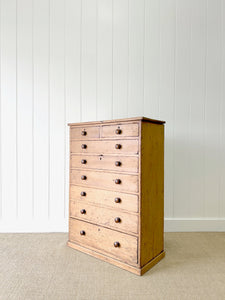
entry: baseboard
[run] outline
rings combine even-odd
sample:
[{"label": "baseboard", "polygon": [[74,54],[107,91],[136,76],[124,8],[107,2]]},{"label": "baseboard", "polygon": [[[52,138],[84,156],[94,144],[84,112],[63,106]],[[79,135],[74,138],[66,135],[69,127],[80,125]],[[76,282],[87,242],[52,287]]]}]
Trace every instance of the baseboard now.
[{"label": "baseboard", "polygon": [[[68,220],[63,218],[59,220],[57,219],[51,220],[19,220],[21,219],[15,220],[0,220],[0,233],[17,233],[28,232],[26,233],[35,232],[68,232]],[[210,232],[216,231],[225,232],[225,218],[192,218],[165,218],[165,227],[164,225],[165,232],[197,232],[201,231]]]},{"label": "baseboard", "polygon": [[164,224],[164,228],[165,232],[217,232],[215,231],[225,232],[225,218],[165,218]]},{"label": "baseboard", "polygon": [[15,220],[0,220],[0,233],[30,233],[35,232],[33,233],[50,232],[68,232],[68,221],[63,218],[59,220],[53,219],[55,220],[19,220],[21,219]]}]

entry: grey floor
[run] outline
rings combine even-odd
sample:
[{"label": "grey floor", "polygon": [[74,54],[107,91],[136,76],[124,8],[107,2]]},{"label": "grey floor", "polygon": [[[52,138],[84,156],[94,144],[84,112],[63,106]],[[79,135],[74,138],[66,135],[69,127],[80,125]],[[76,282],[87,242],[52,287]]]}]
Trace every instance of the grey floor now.
[{"label": "grey floor", "polygon": [[225,299],[225,233],[165,233],[165,242],[166,257],[157,265],[141,277],[135,275],[72,249],[66,246],[67,234],[56,233],[52,234],[0,234],[0,300],[11,299],[54,299],[67,300],[72,299],[85,300],[94,299],[98,300],[125,299],[145,300],[154,299],[193,299],[216,300]]}]

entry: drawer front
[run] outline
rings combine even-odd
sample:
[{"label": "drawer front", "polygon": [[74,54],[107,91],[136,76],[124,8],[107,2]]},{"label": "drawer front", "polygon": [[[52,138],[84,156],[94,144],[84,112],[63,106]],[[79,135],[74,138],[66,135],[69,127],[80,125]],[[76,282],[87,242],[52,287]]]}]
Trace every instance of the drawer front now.
[{"label": "drawer front", "polygon": [[75,184],[84,186],[97,187],[104,188],[117,191],[134,192],[138,193],[138,175],[130,175],[118,173],[109,173],[101,171],[97,171],[77,170],[71,170],[70,176],[70,180],[72,184]]},{"label": "drawer front", "polygon": [[78,218],[84,221],[87,221],[118,230],[138,234],[138,216],[134,214],[130,214],[125,212],[121,212],[120,210],[115,210],[106,208],[98,207],[77,201],[70,201],[70,217]]},{"label": "drawer front", "polygon": [[127,194],[123,193],[105,190],[97,189],[86,187],[70,185],[70,200],[79,200],[86,204],[87,203],[98,204],[96,205],[111,207],[111,208],[122,209],[133,212],[138,212],[138,195]]},{"label": "drawer front", "polygon": [[70,132],[70,137],[71,139],[82,140],[87,140],[91,138],[99,138],[100,136],[100,127],[94,126],[92,127],[71,127]]},{"label": "drawer front", "polygon": [[[69,240],[84,246],[89,247],[109,256],[128,263],[135,264],[137,263],[137,238],[132,236],[95,225],[85,222],[79,220],[71,219],[70,217],[69,228]],[[113,246],[115,242],[119,243],[118,247]],[[83,235],[80,234],[83,233]]]},{"label": "drawer front", "polygon": [[134,140],[111,140],[105,141],[100,140],[98,141],[76,141],[72,140],[70,144],[70,149],[71,153],[86,153],[107,154],[118,154],[116,155],[124,154],[128,154],[133,155],[138,154],[138,140],[132,139]]},{"label": "drawer front", "polygon": [[78,168],[85,169],[89,168],[93,169],[112,170],[114,170],[120,172],[138,172],[138,157],[136,156],[119,156],[97,155],[77,155],[73,154],[75,155],[71,155],[71,167],[74,168]]},{"label": "drawer front", "polygon": [[126,124],[110,125],[106,125],[102,126],[102,138],[115,138],[134,137],[138,137],[139,133],[138,125],[137,123],[135,124]]}]

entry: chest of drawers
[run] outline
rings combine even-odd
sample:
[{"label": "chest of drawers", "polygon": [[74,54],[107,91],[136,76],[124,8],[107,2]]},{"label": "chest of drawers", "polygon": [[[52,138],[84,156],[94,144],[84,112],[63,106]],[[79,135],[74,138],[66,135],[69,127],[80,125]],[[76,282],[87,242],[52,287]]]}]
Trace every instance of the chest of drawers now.
[{"label": "chest of drawers", "polygon": [[90,122],[69,124],[70,128],[70,188],[69,211],[69,246],[113,264],[136,274],[142,275],[164,257],[164,241],[163,237],[164,217],[164,122],[142,117],[98,122]]}]

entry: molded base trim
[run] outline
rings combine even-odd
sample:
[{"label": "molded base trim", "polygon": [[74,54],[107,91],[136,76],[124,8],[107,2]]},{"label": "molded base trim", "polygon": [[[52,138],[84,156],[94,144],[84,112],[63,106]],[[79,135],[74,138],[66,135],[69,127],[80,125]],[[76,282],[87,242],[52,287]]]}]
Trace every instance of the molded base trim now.
[{"label": "molded base trim", "polygon": [[110,263],[123,269],[133,273],[137,275],[142,275],[146,272],[162,259],[165,255],[165,253],[164,251],[162,252],[157,256],[141,268],[135,267],[119,261],[115,259],[105,256],[105,255],[90,249],[84,247],[69,241],[68,240],[67,245],[72,248],[80,251],[102,260],[106,262]]}]

